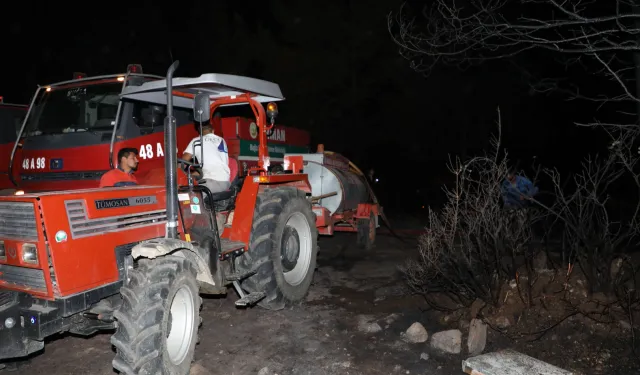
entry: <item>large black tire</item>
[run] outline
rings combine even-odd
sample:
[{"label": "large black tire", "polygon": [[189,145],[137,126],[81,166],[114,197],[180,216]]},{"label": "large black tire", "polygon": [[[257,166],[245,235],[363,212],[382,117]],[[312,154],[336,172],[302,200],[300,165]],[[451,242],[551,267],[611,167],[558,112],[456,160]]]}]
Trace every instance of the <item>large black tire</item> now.
[{"label": "large black tire", "polygon": [[357,219],[357,243],[358,247],[368,250],[372,249],[375,243],[376,235],[376,226],[375,215],[371,211],[369,219]]},{"label": "large black tire", "polygon": [[117,353],[112,363],[114,368],[124,374],[185,375],[189,373],[197,339],[197,331],[201,321],[199,312],[202,300],[199,296],[195,268],[187,259],[175,256],[166,256],[154,259],[140,259],[137,269],[130,269],[127,280],[121,290],[123,301],[122,306],[113,314],[119,323],[117,329],[110,342],[116,347]]},{"label": "large black tire", "polygon": [[[273,311],[302,302],[306,296],[312,281],[316,265],[318,232],[315,225],[316,217],[304,192],[292,187],[279,187],[266,190],[257,196],[253,220],[249,251],[239,258],[238,268],[245,271],[256,270],[256,274],[244,280],[241,285],[246,290],[252,292],[264,291],[267,295],[257,305]],[[298,257],[294,256],[297,241]]]}]

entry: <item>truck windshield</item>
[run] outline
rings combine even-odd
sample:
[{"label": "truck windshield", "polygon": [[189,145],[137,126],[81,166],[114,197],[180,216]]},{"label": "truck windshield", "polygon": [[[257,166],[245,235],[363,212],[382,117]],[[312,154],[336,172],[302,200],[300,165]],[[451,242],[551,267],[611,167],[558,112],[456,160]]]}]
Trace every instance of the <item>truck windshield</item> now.
[{"label": "truck windshield", "polygon": [[7,105],[0,105],[0,144],[10,143],[15,141],[26,113],[26,108],[22,107]]},{"label": "truck windshield", "polygon": [[56,134],[73,132],[96,131],[111,131],[115,123],[119,99],[123,84],[119,82],[110,82],[108,83],[93,83],[71,87],[53,88],[49,91],[42,90],[34,106],[27,124],[26,134],[30,136],[46,134]]}]

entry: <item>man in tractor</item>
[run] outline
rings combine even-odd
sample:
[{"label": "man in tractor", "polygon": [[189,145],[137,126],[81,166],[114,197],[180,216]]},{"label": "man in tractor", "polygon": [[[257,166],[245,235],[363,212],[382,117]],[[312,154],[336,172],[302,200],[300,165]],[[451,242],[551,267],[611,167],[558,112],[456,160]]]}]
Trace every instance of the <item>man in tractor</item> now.
[{"label": "man in tractor", "polygon": [[225,191],[230,188],[230,174],[228,150],[225,140],[221,137],[215,134],[211,122],[202,125],[202,141],[204,148],[200,143],[200,137],[198,136],[192,139],[184,151],[182,158],[187,161],[191,161],[194,157],[198,158],[202,153],[202,176],[198,176],[204,181],[203,184],[213,193]]},{"label": "man in tractor", "polygon": [[136,171],[139,162],[137,158],[138,152],[137,148],[121,148],[118,153],[118,166],[110,171],[109,171],[102,176],[99,187],[116,187],[137,185],[137,181],[134,172]]}]

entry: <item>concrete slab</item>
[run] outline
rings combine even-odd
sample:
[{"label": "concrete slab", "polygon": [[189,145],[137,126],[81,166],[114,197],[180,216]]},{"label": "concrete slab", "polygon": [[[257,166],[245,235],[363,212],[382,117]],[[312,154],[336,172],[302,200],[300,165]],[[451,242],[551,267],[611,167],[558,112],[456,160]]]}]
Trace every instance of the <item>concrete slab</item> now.
[{"label": "concrete slab", "polygon": [[462,361],[462,369],[466,374],[473,375],[574,375],[574,373],[557,367],[524,354],[511,350],[505,350],[472,357]]}]

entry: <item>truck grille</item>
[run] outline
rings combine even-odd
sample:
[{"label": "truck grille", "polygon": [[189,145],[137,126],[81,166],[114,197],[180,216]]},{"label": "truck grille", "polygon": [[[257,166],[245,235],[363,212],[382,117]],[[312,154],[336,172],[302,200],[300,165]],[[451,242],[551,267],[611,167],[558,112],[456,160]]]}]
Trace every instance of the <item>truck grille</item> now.
[{"label": "truck grille", "polygon": [[0,264],[0,282],[9,286],[41,292],[46,292],[46,283],[43,270],[5,265]]},{"label": "truck grille", "polygon": [[0,308],[10,304],[15,301],[15,296],[17,295],[13,292],[5,291],[0,291]]},{"label": "truck grille", "polygon": [[37,241],[38,237],[35,210],[33,203],[27,202],[0,202],[0,238],[9,239],[22,239],[26,240]]}]

